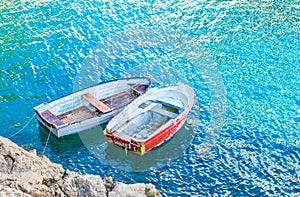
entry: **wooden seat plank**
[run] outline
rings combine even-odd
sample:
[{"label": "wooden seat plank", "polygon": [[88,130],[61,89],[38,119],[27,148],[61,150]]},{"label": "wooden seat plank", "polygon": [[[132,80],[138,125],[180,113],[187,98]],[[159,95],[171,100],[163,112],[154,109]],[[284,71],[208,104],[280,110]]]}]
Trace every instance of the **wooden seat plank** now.
[{"label": "wooden seat plank", "polygon": [[82,97],[92,105],[100,111],[104,113],[105,113],[109,111],[111,111],[111,109],[109,107],[99,100],[91,95],[92,94],[86,93],[88,94],[83,94]]},{"label": "wooden seat plank", "polygon": [[178,114],[168,111],[165,110],[161,108],[154,107],[149,110],[152,111],[167,117],[174,119],[178,116]]}]

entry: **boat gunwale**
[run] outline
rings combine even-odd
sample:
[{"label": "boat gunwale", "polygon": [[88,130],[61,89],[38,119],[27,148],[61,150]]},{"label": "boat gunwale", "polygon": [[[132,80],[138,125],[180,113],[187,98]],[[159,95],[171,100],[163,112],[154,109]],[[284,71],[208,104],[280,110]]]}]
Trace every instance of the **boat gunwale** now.
[{"label": "boat gunwale", "polygon": [[38,110],[35,110],[41,106],[41,105],[45,105],[55,101],[71,95],[84,90],[94,87],[107,83],[108,83],[116,81],[123,81],[127,80],[127,81],[131,79],[145,79],[149,81],[149,87],[151,84],[151,79],[148,78],[150,77],[134,77],[130,78],[114,79],[112,80],[100,82],[97,84],[89,86],[83,89],[78,90],[71,93],[65,95],[61,97],[48,101],[42,103],[38,105],[33,108],[35,112],[36,111]]}]

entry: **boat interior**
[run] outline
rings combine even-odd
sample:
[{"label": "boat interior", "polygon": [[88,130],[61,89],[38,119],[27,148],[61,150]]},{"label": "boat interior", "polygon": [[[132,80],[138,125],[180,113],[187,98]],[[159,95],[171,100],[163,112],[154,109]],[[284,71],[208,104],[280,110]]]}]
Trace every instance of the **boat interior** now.
[{"label": "boat interior", "polygon": [[142,89],[139,84],[130,88],[130,90],[120,92],[100,100],[96,98],[92,95],[88,93],[81,95],[81,102],[67,110],[61,114],[55,115],[49,110],[42,112],[41,115],[45,120],[58,126],[60,125],[73,123],[77,122],[97,116],[125,106],[131,102],[141,94],[140,89]]},{"label": "boat interior", "polygon": [[154,101],[150,100],[141,104],[140,104],[138,108],[140,112],[138,115],[126,123],[118,129],[118,133],[129,137],[138,141],[145,140],[155,133],[157,130],[168,122],[173,120],[177,118],[182,111],[182,107],[176,106],[175,105],[158,100]]}]

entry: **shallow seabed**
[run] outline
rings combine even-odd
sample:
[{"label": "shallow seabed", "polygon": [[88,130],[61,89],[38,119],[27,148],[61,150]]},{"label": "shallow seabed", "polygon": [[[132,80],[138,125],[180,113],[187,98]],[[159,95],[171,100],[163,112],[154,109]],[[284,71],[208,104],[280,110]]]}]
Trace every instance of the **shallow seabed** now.
[{"label": "shallow seabed", "polygon": [[153,86],[175,85],[180,83],[189,84],[196,91],[196,102],[183,128],[167,143],[141,157],[126,152],[107,145],[102,134],[103,126],[76,135],[57,140],[53,135],[48,140],[48,133],[39,127],[35,117],[20,133],[10,138],[16,143],[28,149],[35,149],[42,155],[46,142],[45,155],[55,162],[62,164],[65,168],[82,173],[93,173],[104,177],[111,176],[116,180],[128,183],[141,182],[154,183],[164,196],[275,196],[300,195],[300,87],[299,40],[300,36],[299,1],[210,1],[206,0],[195,2],[187,1],[119,1],[115,3],[108,1],[17,0],[0,2],[0,107],[2,116],[0,120],[0,135],[8,137],[22,129],[34,114],[32,108],[39,104],[71,93],[81,87],[112,79],[123,77],[151,75],[155,78]]}]

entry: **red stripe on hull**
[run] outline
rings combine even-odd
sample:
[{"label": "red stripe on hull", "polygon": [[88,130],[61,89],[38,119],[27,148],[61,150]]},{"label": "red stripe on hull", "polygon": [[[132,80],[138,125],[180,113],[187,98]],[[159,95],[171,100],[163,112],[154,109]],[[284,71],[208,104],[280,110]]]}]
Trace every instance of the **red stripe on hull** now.
[{"label": "red stripe on hull", "polygon": [[154,136],[145,141],[144,145],[145,145],[146,152],[147,152],[153,148],[159,145],[170,138],[171,137],[181,128],[187,117],[186,114],[184,117],[180,119],[176,119],[171,125],[158,133]]}]

